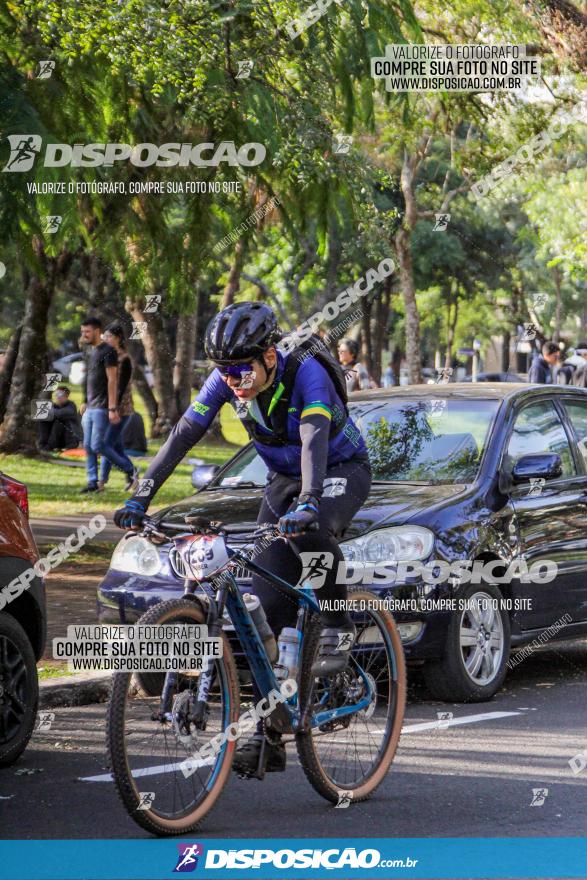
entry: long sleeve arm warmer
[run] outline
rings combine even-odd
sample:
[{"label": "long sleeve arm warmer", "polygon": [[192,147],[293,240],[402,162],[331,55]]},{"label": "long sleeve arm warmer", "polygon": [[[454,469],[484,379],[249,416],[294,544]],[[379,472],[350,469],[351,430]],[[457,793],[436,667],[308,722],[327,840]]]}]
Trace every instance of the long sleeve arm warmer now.
[{"label": "long sleeve arm warmer", "polygon": [[141,479],[138,492],[132,497],[146,508],[150,503],[160,487],[164,483],[187,453],[202,437],[206,433],[207,428],[184,415],[174,427],[171,433],[149,466],[145,474]]},{"label": "long sleeve arm warmer", "polygon": [[330,431],[330,419],[320,414],[313,414],[303,418],[300,423],[300,438],[302,442],[301,457],[302,495],[309,494],[321,499],[323,491],[323,484],[327,468],[329,435]]}]

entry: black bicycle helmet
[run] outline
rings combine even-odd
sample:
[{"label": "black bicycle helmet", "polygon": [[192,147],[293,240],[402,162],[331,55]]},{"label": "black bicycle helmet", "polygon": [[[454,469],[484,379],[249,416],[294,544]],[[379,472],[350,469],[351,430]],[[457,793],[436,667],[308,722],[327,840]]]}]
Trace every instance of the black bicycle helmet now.
[{"label": "black bicycle helmet", "polygon": [[242,302],[228,306],[212,319],[206,330],[205,341],[205,352],[209,359],[220,364],[228,364],[252,359],[260,355],[282,337],[275,314],[266,304],[258,302]]}]

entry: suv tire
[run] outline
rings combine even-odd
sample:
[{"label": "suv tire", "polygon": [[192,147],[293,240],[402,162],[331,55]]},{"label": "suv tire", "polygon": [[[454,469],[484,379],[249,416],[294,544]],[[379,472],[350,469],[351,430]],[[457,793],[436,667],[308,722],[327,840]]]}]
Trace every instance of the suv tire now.
[{"label": "suv tire", "polygon": [[29,640],[22,626],[9,614],[0,613],[0,767],[10,765],[19,757],[26,747],[31,737],[35,723],[38,703],[38,680],[35,656]]}]

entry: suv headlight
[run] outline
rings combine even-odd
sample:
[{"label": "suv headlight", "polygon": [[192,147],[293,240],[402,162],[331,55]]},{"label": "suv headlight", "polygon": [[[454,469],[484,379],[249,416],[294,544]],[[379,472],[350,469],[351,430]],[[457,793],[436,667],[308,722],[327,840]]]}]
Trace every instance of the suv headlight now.
[{"label": "suv headlight", "polygon": [[348,562],[372,563],[382,565],[397,562],[406,562],[423,560],[429,556],[432,551],[434,543],[434,533],[423,527],[406,525],[375,530],[364,536],[340,543],[341,551]]},{"label": "suv headlight", "polygon": [[156,575],[161,570],[162,564],[159,553],[152,543],[145,538],[140,536],[124,537],[116,546],[109,566],[119,571],[133,573],[149,577]]}]

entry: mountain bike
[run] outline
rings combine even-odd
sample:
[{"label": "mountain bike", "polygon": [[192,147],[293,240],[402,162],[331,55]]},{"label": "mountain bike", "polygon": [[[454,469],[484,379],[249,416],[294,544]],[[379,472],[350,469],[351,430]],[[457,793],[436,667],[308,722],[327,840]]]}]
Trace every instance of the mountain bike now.
[{"label": "mountain bike", "polygon": [[[146,518],[141,534],[155,544],[170,543],[169,558],[172,569],[184,579],[184,598],[164,601],[146,611],[136,625],[187,624],[208,626],[208,636],[222,639],[222,657],[207,661],[207,669],[196,672],[115,673],[107,716],[107,742],[111,770],[120,798],[132,818],[147,831],[160,836],[182,835],[195,829],[216,803],[230,774],[239,722],[239,676],[231,641],[238,646],[261,695],[280,695],[264,720],[264,743],[277,736],[294,739],[302,769],[313,788],[328,801],[338,804],[344,796],[350,803],[367,800],[381,783],[393,761],[401,731],[405,705],[405,661],[396,623],[374,594],[362,589],[349,592],[350,612],[358,632],[345,671],[325,680],[312,675],[311,668],[317,655],[320,629],[319,605],[312,588],[290,584],[256,562],[256,546],[284,539],[273,525],[255,530],[252,549],[230,547],[228,531],[218,524],[187,516],[179,534],[169,537],[169,531],[179,526]],[[299,643],[296,683],[285,696],[236,580],[244,570],[261,575],[280,593],[296,602]],[[257,778],[263,777],[261,754]]]}]

